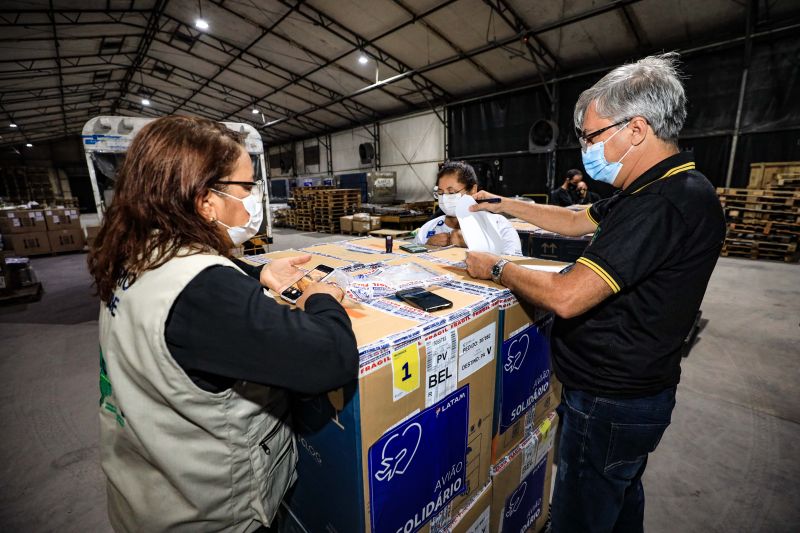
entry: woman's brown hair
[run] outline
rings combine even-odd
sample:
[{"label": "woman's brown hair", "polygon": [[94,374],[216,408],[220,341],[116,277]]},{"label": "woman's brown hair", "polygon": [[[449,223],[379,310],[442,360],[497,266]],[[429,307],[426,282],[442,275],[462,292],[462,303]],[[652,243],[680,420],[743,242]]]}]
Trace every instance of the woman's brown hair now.
[{"label": "woman's brown hair", "polygon": [[117,283],[125,276],[131,284],[144,272],[162,265],[174,257],[183,249],[190,249],[191,253],[216,252],[226,256],[229,252],[230,242],[214,223],[206,220],[198,213],[197,207],[215,181],[232,173],[243,146],[240,135],[219,123],[199,117],[167,116],[147,124],[135,137],[118,174],[114,197],[88,258],[89,270],[94,279],[100,298],[106,303],[110,300]]}]

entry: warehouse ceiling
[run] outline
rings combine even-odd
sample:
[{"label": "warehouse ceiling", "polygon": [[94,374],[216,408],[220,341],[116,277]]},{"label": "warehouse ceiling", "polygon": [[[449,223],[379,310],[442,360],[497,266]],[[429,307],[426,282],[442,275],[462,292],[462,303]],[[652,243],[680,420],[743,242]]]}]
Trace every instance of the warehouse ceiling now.
[{"label": "warehouse ceiling", "polygon": [[[190,0],[22,1],[4,0],[0,5],[0,145],[20,145],[79,133],[87,119],[99,115],[161,116],[174,113],[196,114],[218,120],[248,122],[257,126],[268,144],[311,136],[457,100],[545,80],[582,70],[613,65],[655,50],[681,49],[744,34],[748,0],[551,0]],[[798,21],[800,0],[751,0],[757,30]]]}]

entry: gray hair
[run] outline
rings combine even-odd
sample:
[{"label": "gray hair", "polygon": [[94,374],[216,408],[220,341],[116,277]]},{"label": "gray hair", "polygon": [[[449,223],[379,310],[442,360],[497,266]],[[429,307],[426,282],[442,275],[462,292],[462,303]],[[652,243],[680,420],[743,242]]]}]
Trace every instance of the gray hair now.
[{"label": "gray hair", "polygon": [[646,57],[634,63],[618,67],[607,74],[593,86],[582,93],[575,106],[574,121],[576,128],[581,129],[587,108],[593,102],[599,116],[618,122],[638,116],[644,117],[652,128],[656,136],[663,141],[674,143],[683,126],[686,116],[686,97],[680,74],[678,70],[679,54],[674,52]]}]

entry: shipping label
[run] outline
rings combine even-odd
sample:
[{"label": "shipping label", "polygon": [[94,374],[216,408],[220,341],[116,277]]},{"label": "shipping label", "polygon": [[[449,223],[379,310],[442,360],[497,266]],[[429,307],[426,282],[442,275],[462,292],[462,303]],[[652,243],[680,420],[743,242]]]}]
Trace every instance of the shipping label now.
[{"label": "shipping label", "polygon": [[484,366],[494,361],[495,351],[496,322],[493,322],[461,340],[459,347],[458,370],[458,381],[461,381]]},{"label": "shipping label", "polygon": [[397,401],[419,388],[419,375],[420,367],[419,344],[416,341],[392,353],[393,391],[393,400]]},{"label": "shipping label", "polygon": [[425,406],[429,407],[454,391],[457,386],[457,370],[458,338],[457,327],[430,336],[425,339],[426,355],[426,391]]}]

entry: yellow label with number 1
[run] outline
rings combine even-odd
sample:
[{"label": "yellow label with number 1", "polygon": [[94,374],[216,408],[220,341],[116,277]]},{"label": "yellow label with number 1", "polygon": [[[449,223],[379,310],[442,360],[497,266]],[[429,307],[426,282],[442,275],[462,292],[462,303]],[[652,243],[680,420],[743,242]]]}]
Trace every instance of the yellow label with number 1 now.
[{"label": "yellow label with number 1", "polygon": [[419,372],[420,367],[419,346],[416,342],[392,353],[393,387],[393,400],[396,401],[417,389],[420,383]]}]

